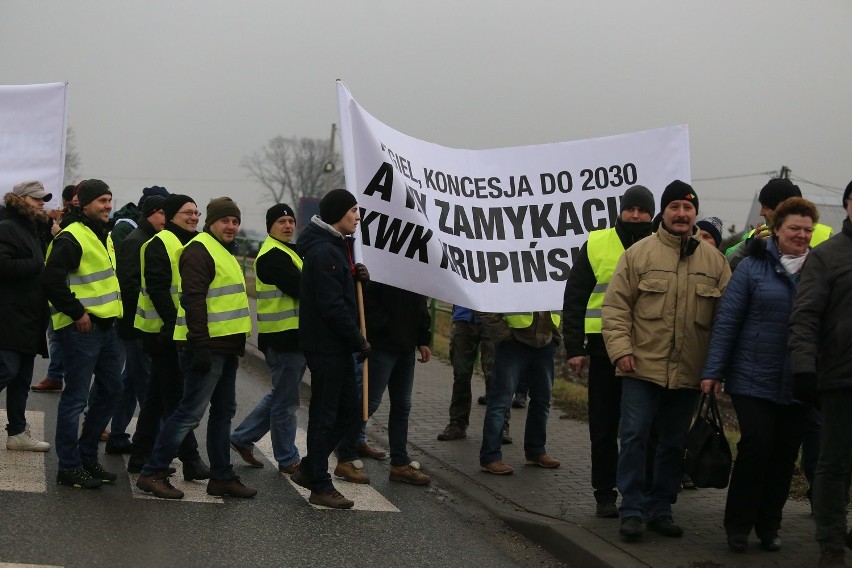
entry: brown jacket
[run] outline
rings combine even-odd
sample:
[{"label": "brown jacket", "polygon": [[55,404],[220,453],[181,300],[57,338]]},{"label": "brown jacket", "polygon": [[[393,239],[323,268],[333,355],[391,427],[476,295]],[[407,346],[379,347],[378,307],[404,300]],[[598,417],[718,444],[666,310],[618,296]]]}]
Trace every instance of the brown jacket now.
[{"label": "brown jacket", "polygon": [[694,237],[683,241],[661,227],[657,233],[635,244],[627,250],[618,263],[606,293],[602,309],[602,331],[609,357],[613,363],[625,355],[634,355],[636,371],[627,376],[652,382],[668,388],[699,388],[702,368],[706,357],[712,325],[719,299],[731,276],[731,271],[723,255],[711,245]]}]

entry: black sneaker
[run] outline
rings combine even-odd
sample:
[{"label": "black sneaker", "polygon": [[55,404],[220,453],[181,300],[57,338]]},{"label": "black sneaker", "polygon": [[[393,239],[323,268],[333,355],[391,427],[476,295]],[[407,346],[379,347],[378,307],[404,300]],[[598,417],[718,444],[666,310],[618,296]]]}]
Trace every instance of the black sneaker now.
[{"label": "black sneaker", "polygon": [[440,441],[446,441],[466,438],[466,429],[457,423],[451,422],[445,428],[436,438]]},{"label": "black sneaker", "polygon": [[79,468],[62,470],[61,468],[57,474],[57,484],[77,488],[95,489],[99,487],[102,483],[99,479],[93,478],[91,474],[83,468]]},{"label": "black sneaker", "polygon": [[206,480],[210,478],[210,469],[200,458],[183,462],[183,476],[186,481],[201,480]]},{"label": "black sneaker", "polygon": [[512,444],[513,440],[508,425],[505,425],[502,431],[502,444]]},{"label": "black sneaker", "polygon": [[634,541],[639,539],[642,537],[644,530],[642,519],[637,516],[628,516],[621,519],[621,524],[619,532],[624,539],[630,541]]},{"label": "black sneaker", "polygon": [[132,454],[132,444],[120,445],[116,445],[109,441],[107,441],[104,449],[106,454],[117,455]]},{"label": "black sneaker", "polygon": [[672,537],[679,537],[683,535],[683,531],[681,527],[674,522],[671,516],[665,516],[652,520],[647,523],[647,529],[665,536]]},{"label": "black sneaker", "polygon": [[84,465],[83,469],[91,475],[90,476],[104,484],[108,484],[115,481],[119,478],[116,474],[106,471],[98,461],[91,464]]}]

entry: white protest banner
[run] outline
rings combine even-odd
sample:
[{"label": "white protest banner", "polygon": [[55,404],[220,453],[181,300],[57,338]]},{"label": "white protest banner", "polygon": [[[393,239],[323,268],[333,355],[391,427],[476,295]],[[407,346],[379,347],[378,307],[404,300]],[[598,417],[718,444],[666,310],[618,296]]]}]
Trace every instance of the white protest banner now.
[{"label": "white protest banner", "polygon": [[375,280],[480,311],[509,312],[560,310],[569,267],[590,231],[613,226],[619,212],[619,199],[628,188],[641,183],[654,192],[657,203],[666,185],[675,179],[690,181],[688,127],[680,126],[580,141],[484,150],[453,149],[422,141],[393,130],[365,111],[352,97],[346,86],[338,81],[338,100],[347,190],[355,195],[362,210],[360,229],[360,255]]},{"label": "white protest banner", "polygon": [[63,187],[66,135],[67,103],[67,82],[32,85],[0,85],[0,195],[7,193],[18,183],[29,180],[41,181],[48,192],[52,193],[51,206],[61,205],[61,194]]}]

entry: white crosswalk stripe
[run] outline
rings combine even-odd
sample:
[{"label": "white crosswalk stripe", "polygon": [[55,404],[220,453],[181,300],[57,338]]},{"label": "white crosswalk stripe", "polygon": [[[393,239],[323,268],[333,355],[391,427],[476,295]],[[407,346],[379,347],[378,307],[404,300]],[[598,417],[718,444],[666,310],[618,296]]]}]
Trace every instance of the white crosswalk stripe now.
[{"label": "white crosswalk stripe", "polygon": [[[7,450],[4,442],[0,451],[0,491],[10,491],[40,493],[46,493],[45,452],[13,451]],[[39,411],[26,411],[25,416],[30,429],[31,436],[37,440],[44,440],[44,413]],[[7,424],[7,415],[5,410],[0,410],[0,423]]]},{"label": "white crosswalk stripe", "polygon": [[12,563],[0,562],[0,568],[64,568],[63,566],[51,565],[28,564],[16,563]]},{"label": "white crosswalk stripe", "polygon": [[[334,479],[335,485],[344,496],[354,501],[354,510],[382,512],[401,512],[395,506],[370,485],[356,484]],[[254,445],[277,467],[271,442],[271,437],[269,433]],[[299,427],[296,437],[296,444],[301,455],[306,455],[306,431]],[[303,497],[307,501],[310,495],[310,491],[296,484],[287,476],[290,483]],[[329,471],[333,472],[337,462],[333,453],[329,459]],[[330,510],[324,507],[312,505],[316,509]]]}]

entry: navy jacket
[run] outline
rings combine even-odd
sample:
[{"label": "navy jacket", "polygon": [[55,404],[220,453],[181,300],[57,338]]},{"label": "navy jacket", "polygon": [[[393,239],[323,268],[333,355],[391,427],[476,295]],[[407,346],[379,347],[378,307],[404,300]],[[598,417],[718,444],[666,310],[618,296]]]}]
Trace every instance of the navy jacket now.
[{"label": "navy jacket", "polygon": [[304,259],[300,287],[299,326],[299,342],[302,350],[326,353],[352,353],[361,349],[366,341],[360,332],[349,240],[315,215],[299,237],[299,246]]},{"label": "navy jacket", "polygon": [[792,403],[792,379],[789,353],[787,347],[789,322],[798,285],[798,278],[787,273],[781,265],[775,236],[767,240],[755,239],[750,246],[749,256],[738,265],[721,299],[712,333],[711,341],[702,378],[724,380],[726,393],[750,396],[783,404]]}]

